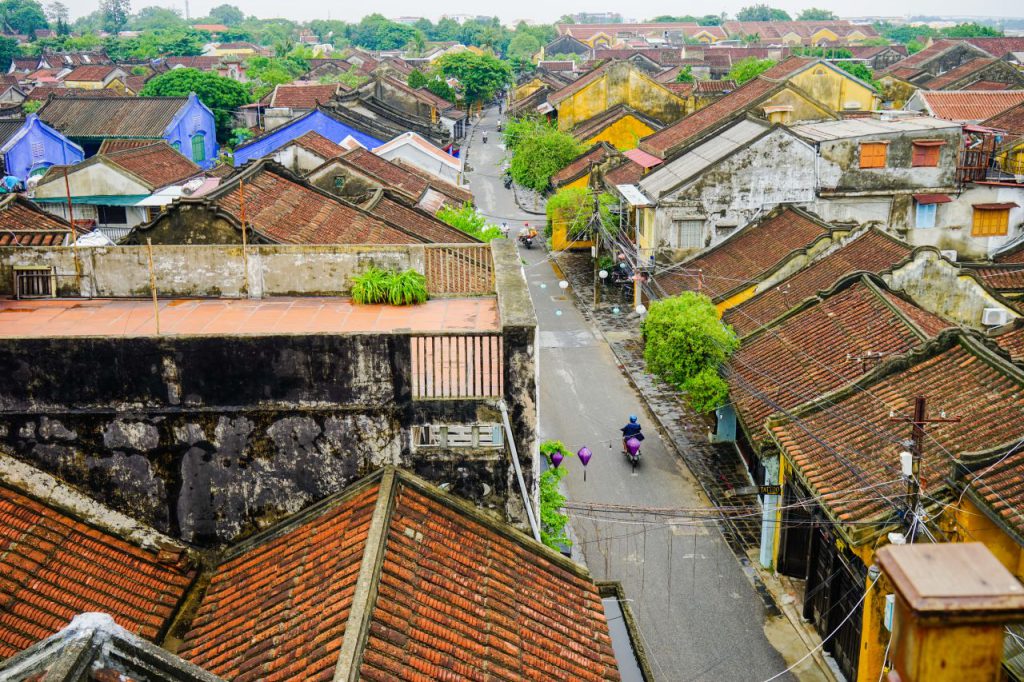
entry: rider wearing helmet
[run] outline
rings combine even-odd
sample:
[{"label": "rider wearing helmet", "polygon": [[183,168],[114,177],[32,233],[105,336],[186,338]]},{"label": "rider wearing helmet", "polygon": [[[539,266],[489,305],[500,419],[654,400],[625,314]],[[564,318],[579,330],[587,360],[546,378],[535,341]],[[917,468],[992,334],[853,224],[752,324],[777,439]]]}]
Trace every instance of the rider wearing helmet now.
[{"label": "rider wearing helmet", "polygon": [[630,415],[628,423],[620,429],[622,433],[623,449],[626,450],[626,442],[631,438],[635,438],[641,442],[644,438],[640,424],[638,422],[638,417],[634,415]]}]

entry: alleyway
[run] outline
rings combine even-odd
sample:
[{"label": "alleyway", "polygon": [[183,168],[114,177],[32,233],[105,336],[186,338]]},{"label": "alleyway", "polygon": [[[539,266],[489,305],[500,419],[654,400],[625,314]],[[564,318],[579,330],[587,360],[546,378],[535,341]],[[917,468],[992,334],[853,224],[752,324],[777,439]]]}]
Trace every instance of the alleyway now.
[{"label": "alleyway", "polygon": [[[566,463],[571,473],[565,479],[576,540],[575,546],[596,579],[620,581],[636,615],[654,673],[660,680],[686,682],[699,680],[764,681],[788,667],[771,642],[789,650],[791,661],[805,653],[788,621],[779,617],[767,618],[764,604],[713,521],[675,518],[667,520],[583,509],[586,502],[653,507],[704,507],[708,504],[682,461],[661,441],[637,396],[620,371],[611,349],[574,305],[572,294],[558,289],[559,278],[544,248],[521,251],[540,326],[540,437],[560,439],[573,451],[586,444],[595,452],[584,481],[580,463],[573,458]],[[507,221],[515,233],[524,222],[534,222],[540,231],[545,218],[520,211],[511,192],[502,186],[500,164],[505,154],[495,127],[497,113],[492,108],[475,131],[468,157],[471,184],[479,209],[497,223]],[[634,476],[618,448],[617,433],[630,414],[639,415],[648,435],[643,444],[643,461]],[[815,679],[813,666],[809,660],[797,669],[801,679]],[[481,130],[489,130],[489,142],[482,145]],[[787,674],[775,679],[794,679]]]}]

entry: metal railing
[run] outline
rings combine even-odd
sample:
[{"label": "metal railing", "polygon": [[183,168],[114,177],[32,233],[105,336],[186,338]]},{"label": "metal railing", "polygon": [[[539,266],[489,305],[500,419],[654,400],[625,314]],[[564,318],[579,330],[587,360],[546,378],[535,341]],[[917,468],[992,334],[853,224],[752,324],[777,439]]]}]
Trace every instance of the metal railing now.
[{"label": "metal railing", "polygon": [[498,398],[503,395],[504,381],[503,340],[500,334],[473,334],[469,335],[416,335],[411,337],[412,391],[413,399],[475,399]]}]

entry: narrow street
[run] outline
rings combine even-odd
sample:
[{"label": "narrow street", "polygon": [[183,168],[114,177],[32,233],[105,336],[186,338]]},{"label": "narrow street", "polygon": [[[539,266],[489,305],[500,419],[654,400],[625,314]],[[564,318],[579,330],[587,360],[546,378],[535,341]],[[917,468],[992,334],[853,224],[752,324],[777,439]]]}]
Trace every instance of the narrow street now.
[{"label": "narrow street", "polygon": [[[681,518],[641,521],[629,515],[576,509],[569,514],[575,536],[574,553],[579,552],[596,579],[620,581],[639,624],[652,669],[659,680],[686,682],[698,680],[763,681],[783,671],[788,665],[774,645],[789,651],[791,661],[805,653],[788,621],[777,616],[766,621],[765,606],[714,522]],[[559,290],[559,277],[543,246],[520,251],[540,324],[540,437],[561,440],[574,452],[586,444],[594,453],[584,481],[582,468],[574,456],[567,461],[566,489],[570,504],[591,502],[649,507],[707,507],[697,482],[672,450],[660,439],[634,390],[623,376],[609,346],[575,307],[571,293]],[[522,212],[501,182],[501,164],[505,153],[496,129],[497,111],[491,108],[477,127],[468,146],[469,178],[479,209],[497,224],[507,220],[514,235],[525,222],[534,223],[541,233],[545,218]],[[634,476],[620,450],[618,431],[632,413],[638,415],[646,433],[641,463]],[[797,669],[801,679],[816,679],[809,660]],[[482,144],[481,131],[488,130],[489,142]],[[786,674],[774,679],[795,679]]]}]

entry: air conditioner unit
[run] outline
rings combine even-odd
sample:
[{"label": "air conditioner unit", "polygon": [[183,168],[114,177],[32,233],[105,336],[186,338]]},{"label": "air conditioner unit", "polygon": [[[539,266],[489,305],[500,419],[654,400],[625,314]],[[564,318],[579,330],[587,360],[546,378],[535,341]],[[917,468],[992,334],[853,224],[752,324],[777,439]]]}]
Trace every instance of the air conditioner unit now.
[{"label": "air conditioner unit", "polygon": [[948,249],[946,250],[939,250],[942,257],[952,262],[957,262],[958,250]]},{"label": "air conditioner unit", "polygon": [[982,318],[982,324],[985,326],[1001,326],[1011,322],[1011,317],[1010,312],[1002,308],[984,308]]}]

